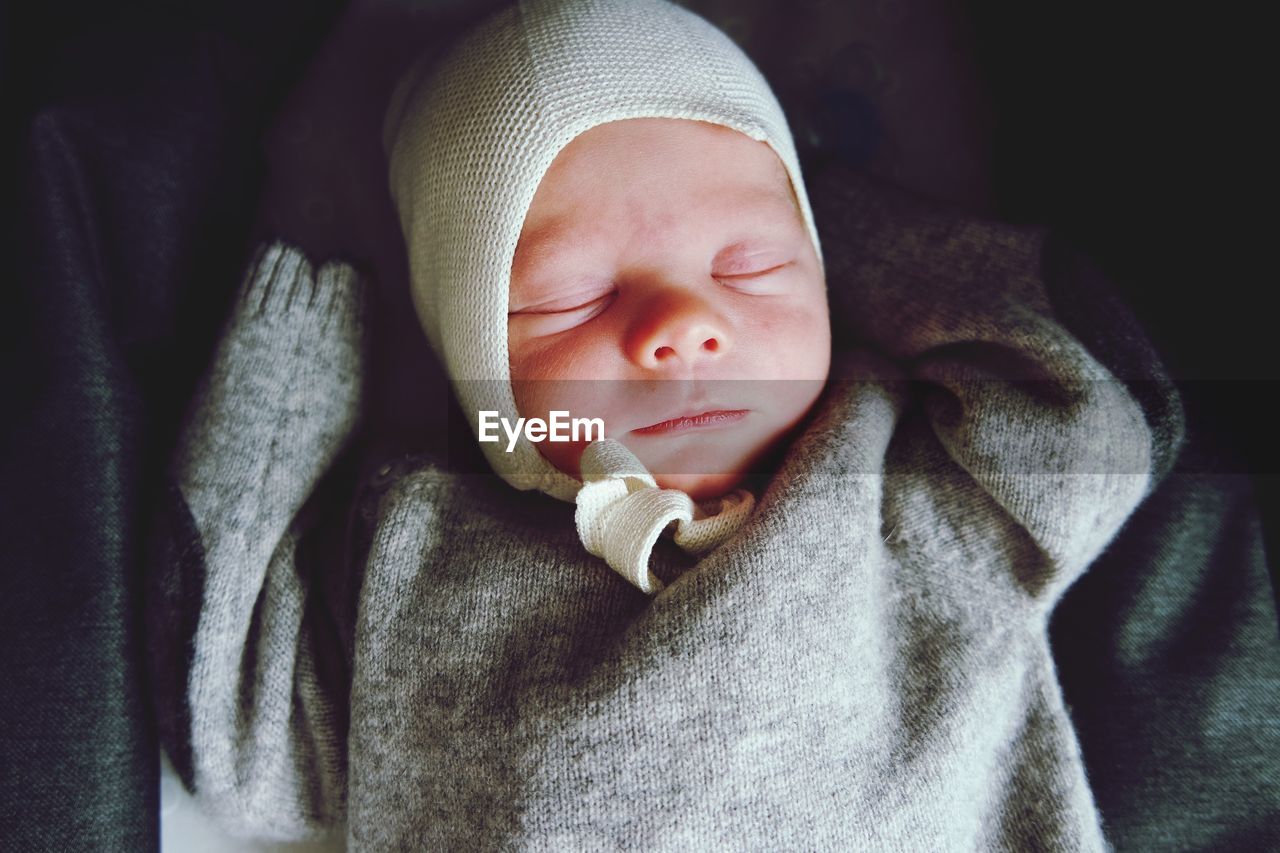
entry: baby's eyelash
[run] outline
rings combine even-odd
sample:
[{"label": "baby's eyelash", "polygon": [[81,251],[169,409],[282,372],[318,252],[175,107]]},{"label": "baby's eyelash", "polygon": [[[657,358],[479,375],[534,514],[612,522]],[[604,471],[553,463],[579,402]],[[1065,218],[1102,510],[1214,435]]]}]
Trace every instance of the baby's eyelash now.
[{"label": "baby's eyelash", "polygon": [[533,310],[527,309],[514,312],[509,312],[509,316],[531,315],[536,316],[550,316],[574,313],[591,307],[604,300],[609,299],[614,295],[613,290],[587,302],[571,307],[552,310]]},{"label": "baby's eyelash", "polygon": [[765,269],[747,273],[736,273],[715,275],[716,278],[731,279],[749,279],[764,276],[778,271],[788,266],[791,262],[785,262]]},{"label": "baby's eyelash", "polygon": [[780,264],[765,269],[749,273],[736,273],[726,277],[752,277],[767,274],[781,269],[786,264]]}]

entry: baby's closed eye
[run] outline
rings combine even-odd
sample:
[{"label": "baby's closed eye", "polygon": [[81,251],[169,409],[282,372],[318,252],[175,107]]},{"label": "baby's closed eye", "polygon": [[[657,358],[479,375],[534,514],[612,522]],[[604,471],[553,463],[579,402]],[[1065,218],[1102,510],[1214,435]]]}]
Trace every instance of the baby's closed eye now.
[{"label": "baby's closed eye", "polygon": [[722,283],[727,283],[735,289],[751,293],[773,293],[782,282],[774,280],[775,275],[794,268],[797,260],[797,251],[787,245],[777,245],[768,240],[763,246],[755,240],[735,243],[724,248],[714,257],[711,267],[711,276]]},{"label": "baby's closed eye", "polygon": [[722,282],[728,282],[736,289],[751,292],[765,292],[770,289],[776,289],[778,282],[772,280],[776,275],[785,271],[794,264],[791,260],[780,263],[757,265],[758,269],[746,269],[742,271],[722,272],[713,273],[714,278]]},{"label": "baby's closed eye", "polygon": [[554,334],[586,323],[604,311],[616,296],[616,288],[610,283],[603,286],[525,305],[509,311],[508,321],[513,331],[535,336]]},{"label": "baby's closed eye", "polygon": [[743,251],[734,246],[719,253],[714,260],[712,266],[712,275],[716,277],[733,277],[758,275],[768,273],[787,265],[795,259],[793,253],[772,249],[766,249],[750,251]]},{"label": "baby's closed eye", "polygon": [[509,316],[516,316],[566,313],[584,309],[612,299],[617,291],[611,287],[606,290],[571,295],[541,302],[509,311]]}]

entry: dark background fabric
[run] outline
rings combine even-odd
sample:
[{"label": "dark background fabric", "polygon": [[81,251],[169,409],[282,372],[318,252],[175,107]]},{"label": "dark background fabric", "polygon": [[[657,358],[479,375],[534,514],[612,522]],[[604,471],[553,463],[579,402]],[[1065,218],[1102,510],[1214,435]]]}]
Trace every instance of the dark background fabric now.
[{"label": "dark background fabric", "polygon": [[159,836],[158,756],[142,659],[142,552],[146,527],[183,406],[206,359],[242,267],[264,173],[260,135],[337,9],[335,3],[69,3],[7,8],[6,81],[16,96],[17,126],[5,136],[10,196],[5,256],[16,260],[0,293],[0,378],[5,414],[0,426],[0,536],[4,557],[0,609],[4,683],[0,693],[0,850],[156,850]]},{"label": "dark background fabric", "polygon": [[1090,260],[1063,254],[1055,309],[1109,366],[1105,340],[1090,340],[1089,328],[1105,328],[1106,290],[1115,288],[1140,317],[1178,386],[1186,413],[1186,443],[1166,478],[1058,607],[1050,631],[1061,682],[1075,722],[1106,833],[1119,850],[1280,850],[1280,630],[1277,626],[1278,457],[1267,399],[1279,387],[1280,362],[1271,351],[1272,324],[1254,288],[1263,267],[1248,247],[1250,226],[1232,214],[1257,187],[1261,160],[1250,153],[1254,130],[1247,104],[1259,77],[1247,34],[1258,20],[1209,14],[1197,4],[1153,10],[1141,4],[1067,3],[1030,4],[985,0],[972,4],[977,60],[993,106],[992,183],[998,209],[1005,219],[1051,223]]},{"label": "dark background fabric", "polygon": [[1280,636],[1255,485],[1241,472],[1245,466],[1203,416],[1203,402],[1191,383],[1182,383],[1183,405],[1172,404],[1157,352],[1132,340],[1131,312],[1116,296],[1114,287],[1076,247],[1052,235],[1044,252],[1044,273],[1055,313],[1116,376],[1125,377],[1157,436],[1157,447],[1170,442],[1178,451],[1156,455],[1157,485],[1106,550],[1066,595],[1052,616],[1051,639],[1060,680],[1083,749],[1086,766],[1109,840],[1120,850],[1207,849],[1275,849],[1280,843],[1280,686]]},{"label": "dark background fabric", "polygon": [[[690,2],[735,36],[776,83],[808,168],[837,160],[930,196],[1016,221],[1050,224],[1064,239],[1056,307],[1105,363],[1097,280],[1109,281],[1148,329],[1184,398],[1188,440],[1158,489],[1061,605],[1053,623],[1055,654],[1108,833],[1120,849],[1279,848],[1280,682],[1275,587],[1277,449],[1260,406],[1280,378],[1257,285],[1275,275],[1252,264],[1239,196],[1253,191],[1262,161],[1248,157],[1249,121],[1224,95],[1250,85],[1239,40],[1260,21],[1206,21],[1195,11],[1086,2],[1026,4],[1004,0],[830,3]],[[163,4],[135,2],[4,6],[5,76],[17,120],[6,138],[6,250],[17,266],[0,295],[0,390],[7,415],[0,423],[0,625],[5,685],[0,694],[0,850],[153,849],[158,843],[156,727],[143,668],[146,550],[178,424],[263,222],[261,206],[312,185],[314,173],[272,182],[268,159],[306,163],[288,140],[323,146],[314,124],[296,123],[264,150],[264,136],[347,7],[341,0]],[[308,247],[387,271],[342,228],[347,197],[298,196],[303,218],[267,217],[265,226]],[[417,4],[419,30],[445,20],[455,30],[489,5],[439,1]],[[407,297],[385,288],[375,330],[405,331]],[[387,418],[393,434],[412,442],[418,413],[406,406]],[[388,370],[383,398],[393,401],[419,375]],[[334,163],[351,161],[340,120],[329,127]],[[354,87],[340,117],[378,108]],[[330,81],[358,80],[362,62],[330,70]],[[316,98],[343,95],[327,83]],[[177,679],[183,652],[171,650]]]}]

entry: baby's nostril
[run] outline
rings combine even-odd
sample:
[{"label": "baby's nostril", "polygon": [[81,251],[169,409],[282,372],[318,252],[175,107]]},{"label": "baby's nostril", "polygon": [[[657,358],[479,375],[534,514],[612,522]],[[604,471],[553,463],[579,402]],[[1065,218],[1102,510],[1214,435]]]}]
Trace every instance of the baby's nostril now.
[{"label": "baby's nostril", "polygon": [[719,349],[719,344],[716,338],[709,338],[703,343],[703,347],[707,350],[713,352]]},{"label": "baby's nostril", "polygon": [[674,354],[674,349],[669,346],[661,346],[654,353],[656,359],[661,360],[669,356]]}]

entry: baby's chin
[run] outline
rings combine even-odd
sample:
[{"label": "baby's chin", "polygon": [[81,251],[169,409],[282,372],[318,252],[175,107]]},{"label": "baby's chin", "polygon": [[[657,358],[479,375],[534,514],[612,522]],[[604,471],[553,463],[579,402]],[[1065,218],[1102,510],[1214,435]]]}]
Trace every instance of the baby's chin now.
[{"label": "baby's chin", "polygon": [[742,484],[746,477],[745,473],[695,474],[660,474],[654,473],[654,480],[659,487],[679,490],[685,492],[695,501],[699,502],[721,497],[729,493]]},{"label": "baby's chin", "polygon": [[[745,483],[751,476],[753,463],[758,465],[764,454],[760,451],[746,452],[740,447],[730,444],[718,445],[692,444],[674,451],[670,448],[644,446],[623,441],[650,473],[658,487],[682,491],[698,502],[723,497]],[[538,445],[539,452],[555,467],[576,479],[581,479],[580,460],[588,442],[543,442]]]}]

